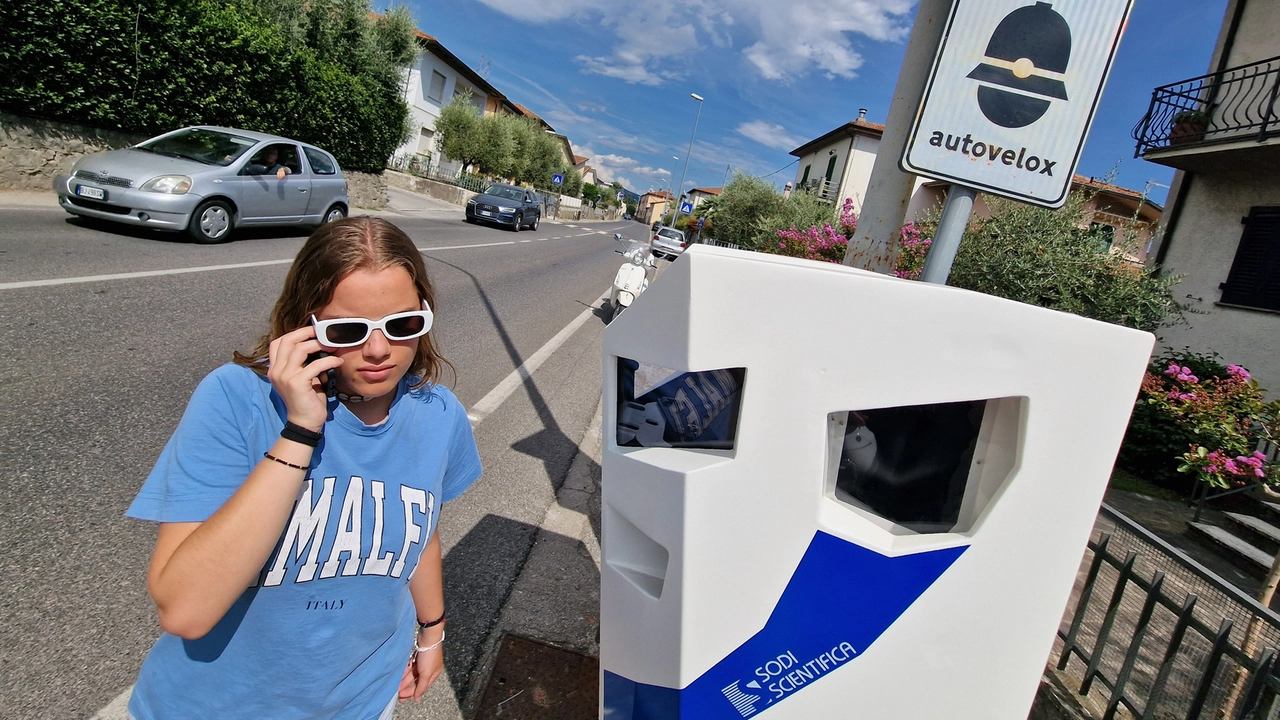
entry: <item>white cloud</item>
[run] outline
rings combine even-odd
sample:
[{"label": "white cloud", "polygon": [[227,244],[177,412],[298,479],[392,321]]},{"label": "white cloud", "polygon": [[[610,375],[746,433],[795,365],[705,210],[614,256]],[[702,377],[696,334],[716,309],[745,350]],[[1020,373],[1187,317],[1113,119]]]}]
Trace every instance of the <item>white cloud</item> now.
[{"label": "white cloud", "polygon": [[594,10],[597,3],[592,0],[541,0],[535,4],[522,0],[479,0],[483,3],[498,11],[518,19],[533,22],[546,22],[574,16]]},{"label": "white cloud", "polygon": [[799,136],[787,132],[783,126],[762,120],[756,120],[739,124],[736,128],[736,132],[748,138],[768,147],[780,150],[790,150],[804,143],[805,139]]},{"label": "white cloud", "polygon": [[785,81],[814,67],[830,76],[853,78],[864,59],[850,45],[849,34],[857,34],[879,41],[899,41],[907,35],[906,17],[914,4],[909,0],[798,0],[782,3],[766,1],[755,3],[759,21],[760,38],[743,52],[766,79]]},{"label": "white cloud", "polygon": [[669,169],[641,165],[641,162],[629,157],[612,154],[595,154],[589,147],[572,145],[575,153],[589,158],[588,164],[595,169],[600,180],[605,183],[618,182],[628,189],[638,190],[639,186],[632,179],[638,180],[641,185],[653,185],[664,184],[671,179],[672,173]]},{"label": "white cloud", "polygon": [[684,61],[703,47],[703,40],[721,48],[741,45],[744,58],[766,79],[785,82],[815,69],[831,77],[853,78],[865,60],[852,46],[850,38],[857,34],[876,41],[899,41],[906,37],[913,0],[658,0],[622,9],[589,0],[544,0],[536,5],[519,0],[480,0],[491,7],[520,20],[542,23],[569,18],[585,21],[596,19],[616,37],[610,54],[582,54],[575,58],[585,72],[614,77],[633,84],[656,85],[685,76]]}]

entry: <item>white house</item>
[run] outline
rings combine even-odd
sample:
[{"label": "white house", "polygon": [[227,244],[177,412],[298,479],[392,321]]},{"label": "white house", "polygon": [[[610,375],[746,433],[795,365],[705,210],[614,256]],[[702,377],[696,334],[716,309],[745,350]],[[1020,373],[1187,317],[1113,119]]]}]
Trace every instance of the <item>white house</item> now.
[{"label": "white house", "polygon": [[794,149],[789,153],[799,158],[794,188],[810,188],[820,197],[834,202],[837,207],[842,206],[846,198],[852,198],[855,211],[861,211],[884,126],[865,120],[866,108],[861,108],[856,119]]},{"label": "white house", "polygon": [[438,166],[442,160],[435,148],[435,123],[443,106],[449,103],[455,95],[469,92],[477,108],[486,115],[501,112],[524,114],[482,76],[454,55],[434,37],[416,30],[419,54],[408,72],[405,85],[405,101],[410,111],[410,124],[417,129],[405,144],[396,150],[396,156],[411,156],[416,154],[425,165]]}]

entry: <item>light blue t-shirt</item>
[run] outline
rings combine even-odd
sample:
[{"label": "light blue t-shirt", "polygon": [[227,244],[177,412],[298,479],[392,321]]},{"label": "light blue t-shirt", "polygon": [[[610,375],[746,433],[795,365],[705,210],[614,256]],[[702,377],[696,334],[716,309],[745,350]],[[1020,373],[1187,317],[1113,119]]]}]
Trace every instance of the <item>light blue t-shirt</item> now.
[{"label": "light blue t-shirt", "polygon": [[[192,718],[376,719],[397,691],[414,639],[415,610],[407,584],[434,530],[441,504],[458,496],[481,474],[479,455],[465,410],[449,390],[436,384],[409,391],[409,378],[402,381],[385,423],[368,427],[336,400],[298,501],[276,549],[258,577],[208,635],[193,642],[164,633],[145,660],[128,707],[137,720]],[[203,522],[228,500],[278,438],[286,416],[284,404],[266,379],[246,367],[225,364],[199,384],[178,427],[128,511],[130,517],[161,522]]]}]

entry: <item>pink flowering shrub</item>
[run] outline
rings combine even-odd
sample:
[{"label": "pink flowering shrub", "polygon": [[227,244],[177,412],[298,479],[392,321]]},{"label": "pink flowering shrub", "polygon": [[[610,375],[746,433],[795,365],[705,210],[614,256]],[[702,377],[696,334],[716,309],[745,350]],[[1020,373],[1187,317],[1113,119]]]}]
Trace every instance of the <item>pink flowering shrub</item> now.
[{"label": "pink flowering shrub", "polygon": [[[778,239],[776,246],[766,246],[765,250],[776,254],[813,260],[837,263],[843,262],[849,242],[857,228],[857,218],[852,198],[846,198],[838,210],[836,223],[824,222],[821,227],[812,226],[802,231],[795,226],[776,231]],[[899,251],[894,274],[899,278],[917,279],[922,271],[925,257],[932,242],[912,223],[907,223],[899,233]]]},{"label": "pink flowering shrub", "polygon": [[926,238],[914,222],[909,222],[901,228],[899,236],[899,244],[895,270],[894,274],[898,277],[915,280],[919,278],[922,272],[928,250],[932,242],[932,238]]},{"label": "pink flowering shrub", "polygon": [[1227,488],[1250,482],[1280,484],[1280,466],[1267,462],[1267,457],[1256,449],[1260,440],[1276,441],[1277,420],[1280,416],[1280,401],[1264,404],[1261,390],[1244,367],[1227,364],[1224,377],[1207,377],[1202,380],[1190,366],[1168,359],[1163,371],[1149,371],[1143,379],[1140,401],[1171,418],[1183,435],[1193,440],[1182,454],[1174,457],[1178,462],[1177,472],[1194,474],[1197,479],[1214,487]]}]

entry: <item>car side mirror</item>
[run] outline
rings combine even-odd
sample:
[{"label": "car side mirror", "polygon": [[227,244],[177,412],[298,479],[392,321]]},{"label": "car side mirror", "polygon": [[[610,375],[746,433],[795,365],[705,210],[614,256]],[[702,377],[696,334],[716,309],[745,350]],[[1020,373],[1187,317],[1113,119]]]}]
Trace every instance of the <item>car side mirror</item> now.
[{"label": "car side mirror", "polygon": [[241,170],[241,174],[246,175],[262,175],[267,174],[268,168],[264,165],[250,162]]}]

